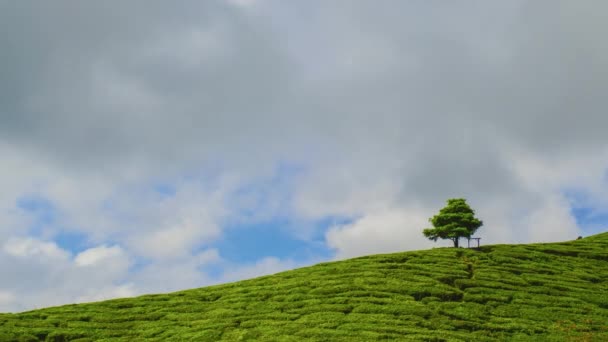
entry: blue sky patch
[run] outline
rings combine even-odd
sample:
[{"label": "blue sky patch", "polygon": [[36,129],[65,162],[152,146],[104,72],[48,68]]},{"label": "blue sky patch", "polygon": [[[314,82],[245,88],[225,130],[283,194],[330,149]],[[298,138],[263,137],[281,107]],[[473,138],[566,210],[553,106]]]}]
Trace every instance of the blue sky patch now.
[{"label": "blue sky patch", "polygon": [[218,249],[222,257],[232,262],[245,263],[271,256],[283,259],[291,259],[297,261],[305,261],[314,257],[331,258],[334,254],[327,246],[325,242],[325,232],[331,225],[350,223],[353,219],[334,217],[328,217],[311,223],[304,223],[314,232],[308,240],[298,239],[293,232],[293,227],[303,223],[294,223],[285,218],[277,218],[263,222],[230,226],[226,227],[222,238],[212,246]]},{"label": "blue sky patch", "polygon": [[87,239],[87,235],[83,233],[63,231],[54,236],[54,240],[57,245],[62,248],[69,251],[75,255],[89,248],[88,240]]},{"label": "blue sky patch", "polygon": [[162,198],[173,197],[176,193],[176,187],[170,184],[166,183],[160,183],[162,184],[157,184],[153,186],[154,191],[159,194],[160,194]]},{"label": "blue sky patch", "polygon": [[212,264],[208,265],[205,265],[201,267],[198,268],[199,271],[214,279],[218,279],[219,278],[225,273],[226,269],[222,265],[216,264]]},{"label": "blue sky patch", "polygon": [[604,232],[608,226],[608,211],[592,207],[587,195],[584,191],[576,189],[567,189],[563,191],[570,204],[570,210],[576,221],[586,235],[591,235]]},{"label": "blue sky patch", "polygon": [[[311,252],[311,244],[305,241],[299,241],[286,231],[288,223],[285,219],[277,219],[271,221],[233,227],[227,227],[221,240],[213,246],[218,249],[223,258],[227,259],[233,262],[245,263],[270,256],[281,258],[295,258],[299,259]],[[315,252],[328,252],[323,250],[318,250]]]}]

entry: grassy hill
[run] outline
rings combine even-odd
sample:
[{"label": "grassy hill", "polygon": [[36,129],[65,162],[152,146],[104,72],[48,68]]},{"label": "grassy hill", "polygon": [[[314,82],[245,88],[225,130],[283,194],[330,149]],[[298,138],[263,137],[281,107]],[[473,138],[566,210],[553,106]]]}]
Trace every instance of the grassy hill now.
[{"label": "grassy hill", "polygon": [[16,314],[0,314],[0,341],[234,341],[251,340],[274,341],[362,341],[385,340],[450,341],[608,341],[608,232],[579,240],[560,243],[482,246],[479,250],[446,248],[369,256],[336,262],[330,262],[244,281],[172,293],[49,308]]}]

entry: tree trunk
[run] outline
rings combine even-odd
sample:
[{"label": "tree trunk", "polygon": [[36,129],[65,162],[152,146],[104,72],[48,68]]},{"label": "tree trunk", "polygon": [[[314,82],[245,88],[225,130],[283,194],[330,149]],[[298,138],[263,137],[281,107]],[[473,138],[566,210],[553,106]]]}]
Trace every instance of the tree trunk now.
[{"label": "tree trunk", "polygon": [[453,239],[454,245],[454,247],[457,248],[459,247],[459,238],[455,238]]}]

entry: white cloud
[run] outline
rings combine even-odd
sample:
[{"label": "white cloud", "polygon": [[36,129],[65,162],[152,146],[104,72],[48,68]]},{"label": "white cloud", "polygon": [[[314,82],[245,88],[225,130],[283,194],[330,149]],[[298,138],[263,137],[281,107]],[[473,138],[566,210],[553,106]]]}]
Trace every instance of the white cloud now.
[{"label": "white cloud", "polygon": [[147,264],[130,275],[129,280],[137,293],[155,293],[176,291],[191,288],[195,288],[222,282],[217,279],[208,276],[205,271],[207,267],[214,266],[224,268],[226,262],[220,255],[218,249],[210,248],[196,253],[179,256],[171,258],[159,259]]},{"label": "white cloud", "polygon": [[214,249],[208,249],[195,255],[193,259],[197,260],[198,264],[203,266],[217,263],[222,260],[217,249],[213,248]]},{"label": "white cloud", "polygon": [[529,216],[525,218],[526,236],[525,241],[532,242],[549,242],[573,240],[582,233],[570,211],[570,208],[566,200],[557,196],[551,196],[545,201],[540,208],[533,211]]},{"label": "white cloud", "polygon": [[[364,162],[337,160],[332,163],[317,166],[298,182],[294,198],[294,206],[298,215],[305,218],[317,218],[329,215],[356,216],[361,214],[385,209],[398,197],[402,182],[400,178],[402,174],[403,166],[394,164],[402,163],[402,161],[396,161],[378,160],[377,164],[368,164]],[[378,165],[382,165],[381,169]]]},{"label": "white cloud", "polygon": [[428,215],[425,215],[425,210],[405,210],[401,208],[391,208],[382,211],[372,212],[352,223],[331,227],[326,234],[326,241],[330,247],[336,249],[336,259],[343,259],[370,254],[386,253],[430,248],[435,245],[424,237],[421,233],[422,229],[429,226]]},{"label": "white cloud", "polygon": [[123,217],[127,219],[115,221],[114,226],[129,225],[122,233],[129,248],[139,255],[156,259],[177,258],[191,255],[191,249],[202,243],[209,243],[221,235],[220,223],[228,214],[224,201],[233,186],[230,181],[217,180],[217,188],[207,189],[210,185],[200,181],[185,181],[176,185],[175,194],[165,198],[161,198],[151,190],[118,193],[113,202],[113,211],[117,217]]},{"label": "white cloud", "polygon": [[213,278],[209,277],[204,271],[204,267],[209,265],[212,262],[221,264],[222,260],[218,256],[215,260],[212,255],[206,255],[204,253],[191,257],[185,256],[177,259],[161,260],[151,263],[133,273],[129,279],[137,286],[137,290],[141,293],[151,293],[168,292],[200,287],[216,283]]},{"label": "white cloud", "polygon": [[20,238],[13,238],[4,243],[3,251],[9,255],[20,258],[39,258],[43,260],[52,260],[50,261],[59,260],[66,260],[69,258],[70,254],[60,248],[53,242],[49,242],[39,241],[32,238],[18,239]]},{"label": "white cloud", "polygon": [[119,296],[130,296],[136,293],[135,287],[125,282],[130,262],[129,256],[118,246],[96,246],[80,253],[72,259],[71,253],[59,247],[53,242],[39,240],[31,238],[10,238],[0,250],[0,273],[7,276],[2,278],[0,285],[0,311],[18,311],[62,304],[84,300],[93,300],[97,298],[109,298]]},{"label": "white cloud", "polygon": [[131,297],[135,296],[139,294],[132,283],[124,284],[125,285],[102,287],[104,288],[84,289],[83,291],[85,294],[76,297],[75,302],[78,303],[100,301],[108,299],[119,298]]},{"label": "white cloud", "polygon": [[118,258],[123,258],[124,254],[123,250],[118,246],[114,246],[108,247],[104,245],[92,248],[91,248],[79,253],[74,260],[77,266],[95,266],[108,261],[108,260]]},{"label": "white cloud", "polygon": [[16,296],[11,292],[2,290],[0,290],[0,308],[7,307],[11,306],[16,300]]},{"label": "white cloud", "polygon": [[187,218],[178,226],[169,228],[153,232],[140,238],[138,237],[131,243],[141,254],[156,258],[167,258],[182,255],[188,255],[191,248],[197,245],[201,236],[216,237],[219,233],[219,229],[216,224],[212,223],[199,222],[200,225],[196,225]]}]

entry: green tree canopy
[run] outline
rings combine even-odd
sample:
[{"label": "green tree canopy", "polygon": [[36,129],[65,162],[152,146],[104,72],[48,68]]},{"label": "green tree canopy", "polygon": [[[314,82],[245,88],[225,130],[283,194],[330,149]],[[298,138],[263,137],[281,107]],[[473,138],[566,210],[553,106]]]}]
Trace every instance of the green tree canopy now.
[{"label": "green tree canopy", "polygon": [[469,206],[463,198],[447,199],[447,206],[440,210],[438,214],[429,219],[434,228],[428,228],[423,230],[423,235],[436,242],[438,238],[445,239],[449,239],[453,241],[454,247],[458,247],[459,238],[463,237],[470,238],[483,223],[482,221],[474,217],[474,212]]}]

